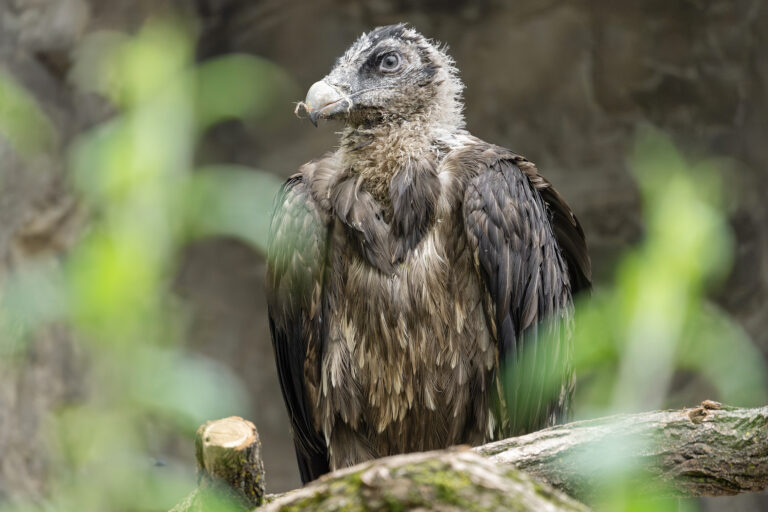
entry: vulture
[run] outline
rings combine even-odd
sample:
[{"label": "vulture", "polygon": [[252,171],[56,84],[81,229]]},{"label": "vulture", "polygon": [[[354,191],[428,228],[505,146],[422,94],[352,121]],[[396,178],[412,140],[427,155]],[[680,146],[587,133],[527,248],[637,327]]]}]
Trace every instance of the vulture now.
[{"label": "vulture", "polygon": [[464,127],[461,79],[447,50],[408,26],[400,24],[377,28],[359,38],[336,63],[329,75],[314,84],[296,110],[316,124],[319,119],[339,119],[343,124],[338,149],[306,164],[286,181],[275,200],[267,259],[267,292],[270,329],[282,393],[290,418],[301,477],[305,483],[327,472],[391,454],[437,449],[459,444],[474,445],[543,428],[566,419],[573,389],[572,342],[574,294],[590,288],[591,272],[583,230],[565,200],[525,157],[472,136]]}]

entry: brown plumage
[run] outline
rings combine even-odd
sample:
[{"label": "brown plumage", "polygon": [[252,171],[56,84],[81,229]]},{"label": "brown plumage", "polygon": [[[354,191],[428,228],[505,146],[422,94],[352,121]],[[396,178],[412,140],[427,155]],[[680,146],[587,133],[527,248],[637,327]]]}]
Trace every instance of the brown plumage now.
[{"label": "brown plumage", "polygon": [[330,470],[388,454],[434,449],[462,443],[477,444],[502,436],[530,431],[558,422],[566,415],[572,387],[571,353],[572,294],[590,287],[590,265],[581,228],[566,203],[528,160],[510,151],[479,140],[463,129],[461,86],[451,59],[438,47],[407,26],[381,27],[361,37],[298,107],[312,118],[338,118],[346,122],[338,150],[306,165],[286,183],[276,201],[268,259],[268,284],[270,323],[282,389],[292,424],[302,479],[306,482]]}]

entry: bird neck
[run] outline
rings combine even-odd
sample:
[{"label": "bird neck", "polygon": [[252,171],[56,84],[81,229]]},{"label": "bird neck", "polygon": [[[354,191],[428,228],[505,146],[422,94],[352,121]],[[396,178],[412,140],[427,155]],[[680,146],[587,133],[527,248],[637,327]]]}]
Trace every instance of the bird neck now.
[{"label": "bird neck", "polygon": [[402,120],[398,119],[370,125],[346,126],[342,133],[340,148],[343,166],[349,174],[356,175],[362,178],[363,186],[386,210],[391,207],[390,187],[393,178],[400,170],[413,165],[436,168],[440,156],[436,143],[441,134],[423,119]]}]

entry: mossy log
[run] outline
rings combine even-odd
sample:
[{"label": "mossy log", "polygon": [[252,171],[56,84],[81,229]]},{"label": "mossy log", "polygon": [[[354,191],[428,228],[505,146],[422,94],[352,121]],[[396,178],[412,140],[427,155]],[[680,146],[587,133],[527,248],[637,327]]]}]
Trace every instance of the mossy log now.
[{"label": "mossy log", "polygon": [[[706,401],[696,408],[615,416],[567,424],[469,449],[461,448],[383,458],[331,473],[300,489],[269,498],[260,511],[297,510],[538,510],[553,511],[588,510],[571,496],[587,502],[606,485],[615,484],[618,478],[641,494],[652,496],[719,496],[761,490],[768,486],[768,408],[744,409],[725,407],[716,402]],[[252,505],[258,505],[263,495],[263,470],[259,459],[253,467],[227,472],[212,480],[200,479],[199,494],[204,494],[206,481],[228,481],[244,507],[241,474],[260,483],[261,495]],[[201,511],[199,495],[193,495],[174,512]],[[200,430],[198,436],[198,460],[204,473],[207,466],[204,444],[200,452]],[[252,458],[224,458],[252,465]],[[227,474],[237,477],[230,481]]]},{"label": "mossy log", "polygon": [[405,511],[409,510],[450,512],[467,511],[481,512],[502,510],[525,512],[586,512],[588,508],[562,493],[516,469],[496,464],[466,448],[455,448],[446,450],[394,456],[365,463],[326,475],[303,488],[285,494],[264,506],[258,512],[316,511],[320,512],[345,510],[356,511]]}]

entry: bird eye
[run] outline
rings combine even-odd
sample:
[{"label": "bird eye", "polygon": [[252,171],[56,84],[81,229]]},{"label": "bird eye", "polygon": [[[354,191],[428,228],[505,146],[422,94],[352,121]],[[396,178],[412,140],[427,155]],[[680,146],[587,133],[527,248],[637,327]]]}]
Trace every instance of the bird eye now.
[{"label": "bird eye", "polygon": [[380,62],[379,69],[383,72],[393,72],[399,69],[401,64],[401,59],[399,54],[395,52],[391,52],[383,56]]}]

